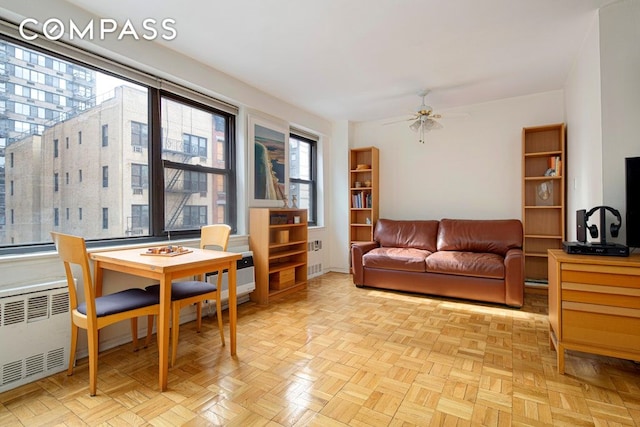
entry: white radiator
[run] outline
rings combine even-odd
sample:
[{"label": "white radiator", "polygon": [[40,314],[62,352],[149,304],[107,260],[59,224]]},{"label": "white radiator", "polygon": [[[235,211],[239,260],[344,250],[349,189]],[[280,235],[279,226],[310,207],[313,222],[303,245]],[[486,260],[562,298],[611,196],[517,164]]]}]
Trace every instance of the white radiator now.
[{"label": "white radiator", "polygon": [[0,372],[0,393],[67,369],[69,355],[70,339],[70,320],[69,297],[66,280],[56,280],[56,281],[10,289],[0,291]]}]

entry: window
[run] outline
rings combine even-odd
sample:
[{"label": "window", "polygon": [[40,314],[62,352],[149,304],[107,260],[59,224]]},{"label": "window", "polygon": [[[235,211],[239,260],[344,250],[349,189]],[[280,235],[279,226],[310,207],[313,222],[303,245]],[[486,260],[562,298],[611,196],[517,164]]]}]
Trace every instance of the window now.
[{"label": "window", "polygon": [[108,187],[108,166],[103,166],[102,169],[102,187],[104,188]]},{"label": "window", "polygon": [[[229,118],[211,108],[166,94],[161,97],[162,135],[162,152],[165,188],[164,195],[164,226],[166,230],[198,230],[201,225],[219,223],[235,224],[235,198],[229,197],[230,192],[235,194],[235,178],[233,166],[234,162],[230,160],[231,147],[229,135]],[[215,144],[208,144],[208,138],[201,135],[210,135]],[[191,117],[188,121],[183,117]],[[226,125],[220,124],[221,119]]]},{"label": "window", "polygon": [[106,125],[102,125],[102,147],[107,147],[108,145],[108,124],[104,124]]},{"label": "window", "polygon": [[207,174],[203,173],[191,171],[184,171],[184,190],[188,192],[202,192],[206,193],[207,189]]},{"label": "window", "polygon": [[131,169],[131,184],[132,188],[138,188],[142,189],[144,188],[148,188],[148,166],[143,164],[132,164]]},{"label": "window", "polygon": [[[197,237],[202,224],[225,222],[235,230],[236,212],[235,108],[165,81],[160,90],[158,81],[114,63],[99,60],[74,50],[74,55],[87,61],[89,65],[65,58],[52,50],[64,45],[38,39],[38,50],[18,45],[0,34],[0,70],[6,70],[5,80],[0,81],[0,92],[4,97],[0,103],[12,115],[0,120],[0,130],[6,143],[0,151],[0,245],[0,253],[14,253],[51,247],[49,231],[55,227],[64,232],[82,235],[89,241],[134,238],[161,238],[171,231],[172,236]],[[15,224],[5,224],[5,212],[21,219]],[[41,150],[42,156],[26,156],[37,148]],[[22,58],[35,58],[35,62],[16,58],[14,47]],[[101,152],[101,146],[108,147],[108,156]],[[165,186],[151,185],[164,179]],[[110,67],[103,72],[96,65]],[[15,115],[14,108],[27,115]],[[120,191],[128,186],[134,190]]]},{"label": "window", "polygon": [[308,210],[308,221],[310,225],[317,225],[316,176],[316,146],[317,142],[309,138],[304,137],[291,133],[289,140],[289,176],[290,180],[289,197],[295,196],[297,200],[297,206]]},{"label": "window", "polygon": [[131,146],[146,147],[148,146],[148,129],[147,124],[133,121],[131,123]]},{"label": "window", "polygon": [[185,154],[203,157],[207,157],[207,138],[201,137],[195,135],[183,134],[183,151]]},{"label": "window", "polygon": [[109,214],[108,208],[102,208],[102,228],[104,229],[108,229],[108,212]]},{"label": "window", "polygon": [[131,205],[131,227],[133,234],[139,229],[143,229],[148,228],[149,224],[149,205]]},{"label": "window", "polygon": [[200,227],[207,224],[207,206],[184,206],[183,225],[185,227]]}]

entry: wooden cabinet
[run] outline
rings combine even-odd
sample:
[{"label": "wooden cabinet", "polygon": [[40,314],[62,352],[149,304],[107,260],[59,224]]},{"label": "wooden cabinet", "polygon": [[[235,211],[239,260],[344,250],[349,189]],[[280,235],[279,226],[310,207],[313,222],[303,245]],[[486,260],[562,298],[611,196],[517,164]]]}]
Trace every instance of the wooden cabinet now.
[{"label": "wooden cabinet", "polygon": [[349,207],[349,236],[350,244],[359,241],[373,241],[373,229],[378,218],[379,204],[379,150],[375,147],[351,149],[349,159]]},{"label": "wooden cabinet", "polygon": [[306,209],[251,208],[249,219],[249,243],[254,259],[256,288],[251,294],[251,300],[261,304],[268,304],[270,299],[307,287],[308,218]]},{"label": "wooden cabinet", "polygon": [[522,170],[523,174],[522,188],[523,200],[523,211],[522,216],[524,232],[525,280],[547,282],[547,249],[561,249],[565,234],[565,180],[566,172],[565,139],[566,131],[564,123],[545,126],[524,128],[522,132],[523,158]]},{"label": "wooden cabinet", "polygon": [[640,361],[640,254],[634,254],[628,257],[615,257],[565,254],[562,250],[549,250],[548,274],[549,278],[549,308],[550,340],[557,352],[558,372],[564,373],[564,350],[572,350]]}]

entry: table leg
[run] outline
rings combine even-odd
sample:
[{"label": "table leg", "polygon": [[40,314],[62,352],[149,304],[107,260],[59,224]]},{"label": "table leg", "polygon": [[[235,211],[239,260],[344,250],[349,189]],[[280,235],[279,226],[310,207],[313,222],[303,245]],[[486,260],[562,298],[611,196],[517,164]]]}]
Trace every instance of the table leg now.
[{"label": "table leg", "polygon": [[164,275],[160,281],[160,312],[158,318],[157,335],[159,350],[159,385],[160,391],[166,391],[168,380],[168,364],[169,342],[169,332],[171,296],[171,280]]},{"label": "table leg", "polygon": [[230,340],[230,350],[231,356],[236,356],[236,337],[237,315],[237,285],[236,278],[237,274],[236,267],[236,262],[235,260],[230,263],[228,270],[228,275],[229,307]]}]

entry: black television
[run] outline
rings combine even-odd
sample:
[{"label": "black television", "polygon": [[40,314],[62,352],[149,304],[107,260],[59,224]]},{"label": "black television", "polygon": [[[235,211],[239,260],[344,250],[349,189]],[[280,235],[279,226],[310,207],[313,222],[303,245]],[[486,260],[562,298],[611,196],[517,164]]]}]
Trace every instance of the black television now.
[{"label": "black television", "polygon": [[626,158],[625,170],[626,172],[626,178],[625,182],[626,186],[626,245],[635,248],[640,248],[640,157]]}]

